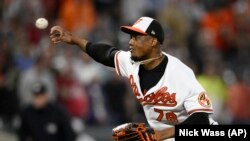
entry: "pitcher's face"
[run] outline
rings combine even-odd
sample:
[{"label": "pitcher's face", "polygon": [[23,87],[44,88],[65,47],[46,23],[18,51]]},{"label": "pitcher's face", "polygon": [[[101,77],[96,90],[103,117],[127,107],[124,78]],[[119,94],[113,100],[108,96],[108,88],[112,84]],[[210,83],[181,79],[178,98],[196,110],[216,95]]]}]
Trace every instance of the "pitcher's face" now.
[{"label": "pitcher's face", "polygon": [[131,34],[131,38],[129,42],[130,49],[131,55],[131,59],[134,61],[141,61],[149,58],[152,51],[152,39],[154,38],[148,35],[145,35]]}]

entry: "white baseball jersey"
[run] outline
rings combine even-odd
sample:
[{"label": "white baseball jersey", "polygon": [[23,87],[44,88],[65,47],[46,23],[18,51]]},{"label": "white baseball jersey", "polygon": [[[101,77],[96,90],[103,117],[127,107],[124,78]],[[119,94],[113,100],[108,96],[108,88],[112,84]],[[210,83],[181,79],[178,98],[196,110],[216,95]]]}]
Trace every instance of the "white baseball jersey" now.
[{"label": "white baseball jersey", "polygon": [[177,58],[163,52],[168,58],[167,66],[164,74],[156,85],[151,88],[146,92],[142,92],[140,85],[139,77],[138,73],[140,64],[131,62],[131,52],[120,51],[115,54],[115,68],[118,75],[124,76],[128,78],[131,87],[134,94],[143,107],[146,117],[150,126],[156,130],[162,130],[171,127],[176,124],[184,121],[190,115],[195,112],[200,112],[213,113],[212,104],[204,90],[202,86],[198,82],[192,70],[178,59]]}]

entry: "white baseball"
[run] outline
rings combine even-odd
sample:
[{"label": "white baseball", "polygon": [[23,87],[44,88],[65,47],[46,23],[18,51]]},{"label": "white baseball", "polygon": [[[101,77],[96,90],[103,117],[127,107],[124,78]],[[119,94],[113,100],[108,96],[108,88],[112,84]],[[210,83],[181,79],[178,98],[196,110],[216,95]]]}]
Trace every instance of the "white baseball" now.
[{"label": "white baseball", "polygon": [[38,18],[35,23],[35,26],[39,29],[43,29],[47,28],[48,24],[48,23],[47,19],[43,18]]}]

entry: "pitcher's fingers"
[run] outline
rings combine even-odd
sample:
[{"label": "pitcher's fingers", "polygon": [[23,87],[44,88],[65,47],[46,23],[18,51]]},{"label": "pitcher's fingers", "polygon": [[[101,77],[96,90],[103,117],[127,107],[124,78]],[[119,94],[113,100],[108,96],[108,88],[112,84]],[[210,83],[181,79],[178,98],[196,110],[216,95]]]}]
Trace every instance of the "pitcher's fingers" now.
[{"label": "pitcher's fingers", "polygon": [[59,26],[53,26],[50,31],[50,34],[54,34],[52,33],[57,30],[61,30],[61,27]]},{"label": "pitcher's fingers", "polygon": [[58,43],[61,42],[61,38],[53,38],[50,40],[54,43]]},{"label": "pitcher's fingers", "polygon": [[59,33],[55,33],[53,34],[52,34],[49,36],[52,40],[52,38],[56,38],[60,37],[60,34]]},{"label": "pitcher's fingers", "polygon": [[63,29],[59,26],[53,26],[50,31],[51,36],[52,35],[61,36],[63,31]]},{"label": "pitcher's fingers", "polygon": [[60,41],[52,41],[53,44],[56,44],[62,42]]},{"label": "pitcher's fingers", "polygon": [[55,44],[62,42],[60,41],[54,41],[56,42],[52,42]]}]

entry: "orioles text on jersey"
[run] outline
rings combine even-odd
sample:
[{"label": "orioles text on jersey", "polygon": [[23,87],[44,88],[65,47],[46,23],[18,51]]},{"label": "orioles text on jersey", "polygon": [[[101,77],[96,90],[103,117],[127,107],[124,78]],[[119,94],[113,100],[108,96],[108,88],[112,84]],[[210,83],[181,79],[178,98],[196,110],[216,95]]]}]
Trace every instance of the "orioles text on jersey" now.
[{"label": "orioles text on jersey", "polygon": [[[166,86],[162,87],[156,92],[154,92],[143,97],[141,97],[137,87],[134,81],[133,75],[130,75],[129,78],[129,82],[132,90],[134,94],[138,100],[143,106],[146,105],[164,106],[173,107],[177,105],[176,97],[176,93],[171,93],[167,92],[168,88]],[[146,91],[144,91],[143,94],[144,96],[146,93]]]}]

